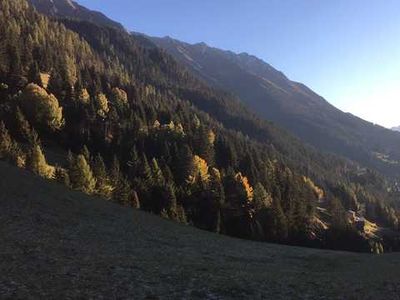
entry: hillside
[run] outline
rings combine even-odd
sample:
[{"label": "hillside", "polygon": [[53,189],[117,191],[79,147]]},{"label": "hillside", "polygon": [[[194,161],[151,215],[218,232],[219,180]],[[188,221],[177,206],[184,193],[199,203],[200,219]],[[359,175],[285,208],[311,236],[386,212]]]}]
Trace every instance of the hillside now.
[{"label": "hillside", "polygon": [[42,13],[55,17],[60,16],[66,16],[71,18],[84,20],[97,23],[101,25],[115,27],[113,28],[123,29],[122,25],[108,18],[103,14],[99,12],[90,10],[80,5],[76,2],[71,0],[31,0],[32,4]]},{"label": "hillside", "polygon": [[138,211],[124,208],[97,198],[91,198],[80,193],[71,191],[60,185],[48,182],[0,161],[0,240],[0,298],[7,299],[79,298],[160,299],[241,299],[245,298],[304,299],[397,299],[400,292],[398,262],[399,254],[387,254],[379,256],[307,249],[238,240],[184,226]]},{"label": "hillside", "polygon": [[400,126],[396,126],[398,127],[393,127],[392,130],[396,131],[400,131]]},{"label": "hillside", "polygon": [[194,74],[213,86],[231,92],[237,96],[250,108],[261,116],[288,130],[304,141],[324,151],[341,155],[368,167],[373,168],[387,175],[394,176],[400,175],[400,136],[385,128],[378,126],[347,113],[341,111],[330,104],[324,99],[302,84],[289,80],[283,73],[278,71],[257,57],[244,53],[239,54],[214,48],[202,43],[192,45],[167,37],[165,38],[151,38],[155,43],[167,51],[183,64]]},{"label": "hillside", "polygon": [[[207,230],[247,239],[368,252],[392,251],[398,248],[397,241],[382,236],[366,237],[361,227],[348,219],[350,210],[359,218],[365,218],[378,226],[398,230],[397,196],[390,182],[375,172],[333,155],[321,154],[272,124],[257,117],[229,94],[218,91],[192,76],[169,55],[145,38],[134,36],[120,29],[74,18],[55,18],[39,14],[23,0],[16,1],[4,0],[0,5],[3,16],[0,20],[1,38],[4,43],[0,57],[0,157],[50,180],[56,180],[73,189],[100,196],[126,207],[139,207],[146,211]],[[319,209],[322,204],[330,226],[321,226]]]}]

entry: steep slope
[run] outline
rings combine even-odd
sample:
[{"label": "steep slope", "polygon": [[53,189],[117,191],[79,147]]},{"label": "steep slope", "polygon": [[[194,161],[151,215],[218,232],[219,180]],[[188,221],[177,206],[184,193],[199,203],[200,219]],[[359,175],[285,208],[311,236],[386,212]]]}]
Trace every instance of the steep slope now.
[{"label": "steep slope", "polygon": [[[388,183],[380,176],[337,157],[320,154],[283,131],[251,114],[234,98],[209,87],[189,74],[169,55],[159,49],[143,37],[139,38],[119,29],[68,18],[48,18],[30,9],[25,1],[6,0],[0,3],[4,18],[0,19],[0,26],[7,29],[0,32],[6,50],[0,58],[0,134],[5,137],[1,142],[0,155],[45,177],[54,178],[73,188],[91,194],[97,194],[125,206],[140,206],[145,210],[205,229],[244,238],[325,247],[331,245],[359,251],[368,251],[382,242],[388,251],[393,247],[381,240],[365,240],[358,227],[348,225],[346,210],[353,210],[382,226],[397,228],[398,222],[397,213],[390,201],[393,196]],[[336,235],[326,235],[324,229],[316,236],[313,230],[318,212],[315,208],[321,200],[336,219],[330,231],[338,230],[347,243],[329,240]],[[65,157],[56,165],[48,165],[42,151],[51,147],[59,148]],[[74,152],[66,155],[70,148]]]},{"label": "steep slope", "polygon": [[286,299],[302,297],[313,299],[396,299],[400,292],[398,262],[399,254],[377,256],[307,249],[244,241],[217,235],[174,223],[154,216],[70,191],[59,184],[53,184],[35,177],[31,174],[0,162],[0,240],[0,298],[7,299],[79,298],[160,299],[247,299]]},{"label": "steep slope", "polygon": [[[245,53],[239,54],[210,47],[203,43],[192,45],[172,39],[168,38],[151,38],[155,43],[166,50],[196,75],[215,87],[229,91],[235,94],[249,107],[255,111],[261,116],[287,129],[303,140],[325,151],[336,153],[367,166],[378,170],[388,175],[400,175],[400,136],[384,128],[365,121],[350,114],[344,113],[331,105],[324,99],[302,84],[291,81],[283,74],[258,58]],[[393,164],[381,159],[382,156],[388,157]]]},{"label": "steep slope", "polygon": [[103,14],[99,12],[90,10],[80,5],[76,2],[71,0],[31,0],[31,2],[36,8],[40,12],[54,17],[61,16],[84,20],[102,25],[123,29],[122,25],[108,18]]}]

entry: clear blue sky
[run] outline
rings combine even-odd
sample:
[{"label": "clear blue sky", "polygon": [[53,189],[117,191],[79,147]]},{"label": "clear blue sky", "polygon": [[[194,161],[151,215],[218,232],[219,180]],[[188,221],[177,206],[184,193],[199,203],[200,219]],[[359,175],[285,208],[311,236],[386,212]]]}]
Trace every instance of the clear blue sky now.
[{"label": "clear blue sky", "polygon": [[191,43],[203,41],[212,46],[256,55],[285,73],[289,78],[306,84],[336,106],[368,120],[388,127],[400,125],[400,0],[223,0],[77,0],[84,6],[101,11],[113,19],[122,23],[127,29],[155,36],[169,36]]}]

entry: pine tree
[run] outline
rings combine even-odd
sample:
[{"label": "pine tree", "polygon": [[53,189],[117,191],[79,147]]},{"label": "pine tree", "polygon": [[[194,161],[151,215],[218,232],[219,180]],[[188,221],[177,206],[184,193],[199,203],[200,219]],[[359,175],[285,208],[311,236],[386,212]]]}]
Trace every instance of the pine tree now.
[{"label": "pine tree", "polygon": [[338,198],[335,197],[331,199],[329,207],[332,217],[331,226],[338,229],[343,229],[347,227],[347,222],[346,211],[342,204]]},{"label": "pine tree", "polygon": [[42,80],[41,80],[39,67],[37,62],[36,61],[32,63],[29,69],[28,78],[29,82],[35,83],[36,84],[42,86]]},{"label": "pine tree", "polygon": [[254,208],[257,210],[259,210],[270,207],[272,204],[272,198],[267,192],[264,187],[261,183],[259,183],[255,186],[254,191]]},{"label": "pine tree", "polygon": [[72,159],[72,163],[70,166],[69,174],[72,187],[85,193],[90,194],[95,191],[96,184],[96,180],[89,165],[85,159],[84,155],[80,154],[77,157]]},{"label": "pine tree", "polygon": [[284,213],[281,205],[279,200],[275,199],[274,200],[272,206],[272,222],[271,227],[273,227],[268,230],[272,231],[272,235],[274,240],[277,241],[284,241],[287,239],[289,230],[288,225],[287,219]]},{"label": "pine tree", "polygon": [[119,204],[125,206],[130,206],[131,204],[132,191],[128,180],[125,176],[120,176],[117,184],[114,189],[113,194],[112,196],[114,201]]},{"label": "pine tree", "polygon": [[131,149],[130,154],[130,158],[127,164],[128,166],[128,173],[130,178],[135,178],[139,177],[140,169],[142,163],[140,159],[139,155],[135,146]]},{"label": "pine tree", "polygon": [[208,195],[205,200],[207,201],[205,213],[209,216],[207,218],[208,228],[206,229],[219,233],[222,229],[221,210],[223,205],[225,201],[225,194],[223,185],[221,175],[218,169],[212,168],[210,172],[210,182],[209,184]]},{"label": "pine tree", "polygon": [[27,143],[32,146],[35,145],[40,145],[40,140],[38,135],[36,131],[31,127],[29,123],[26,119],[19,107],[17,107],[15,117],[16,119],[18,136],[22,139],[22,142]]},{"label": "pine tree", "polygon": [[114,156],[112,162],[110,170],[110,176],[111,182],[114,187],[118,184],[121,176],[121,172],[119,158],[118,160],[117,156]]},{"label": "pine tree", "polygon": [[11,149],[12,145],[12,140],[6,127],[3,121],[0,121],[0,158],[5,158],[9,156],[10,154]]},{"label": "pine tree", "polygon": [[91,163],[91,155],[89,150],[85,144],[82,149],[81,153],[85,158],[88,163]]},{"label": "pine tree", "polygon": [[156,159],[154,157],[151,162],[152,177],[153,181],[152,184],[160,186],[164,184],[165,183],[165,179],[161,170]]},{"label": "pine tree", "polygon": [[96,179],[96,192],[98,195],[107,199],[110,199],[112,191],[112,189],[109,178],[107,174],[106,165],[105,167],[104,161],[101,155],[99,153],[94,160],[92,170],[93,168],[93,173]]},{"label": "pine tree", "polygon": [[66,185],[64,186],[70,187],[70,181],[68,171],[63,168],[59,167],[56,167],[55,170],[55,174],[54,176],[56,181],[60,183]]},{"label": "pine tree", "polygon": [[143,152],[142,157],[142,162],[139,174],[140,174],[141,181],[147,186],[149,186],[153,185],[154,182],[153,177],[153,173],[151,168],[148,162],[146,155]]},{"label": "pine tree", "polygon": [[63,92],[64,86],[64,82],[58,71],[54,69],[51,73],[51,75],[48,83],[47,90],[55,95],[61,95]]},{"label": "pine tree", "polygon": [[29,166],[31,171],[32,171],[36,174],[42,177],[48,178],[52,178],[54,175],[51,169],[48,165],[45,157],[40,146],[38,145],[34,145],[31,151],[29,162]]},{"label": "pine tree", "polygon": [[193,174],[193,156],[192,152],[189,147],[185,143],[178,151],[178,155],[176,156],[176,160],[173,166],[174,166],[174,177],[175,177],[178,184],[181,185],[186,184],[188,179],[191,174]]},{"label": "pine tree", "polygon": [[238,154],[232,142],[231,141],[224,138],[218,138],[215,146],[216,148],[216,161],[218,166],[224,169],[232,168],[236,168],[238,163]]},{"label": "pine tree", "polygon": [[175,190],[172,184],[168,184],[164,186],[165,190],[165,208],[169,217],[169,219],[178,221],[180,219],[179,218],[177,210],[177,201],[175,193]]},{"label": "pine tree", "polygon": [[213,165],[214,161],[214,150],[215,134],[204,126],[199,126],[194,133],[194,147],[196,154],[206,160],[209,165]]}]

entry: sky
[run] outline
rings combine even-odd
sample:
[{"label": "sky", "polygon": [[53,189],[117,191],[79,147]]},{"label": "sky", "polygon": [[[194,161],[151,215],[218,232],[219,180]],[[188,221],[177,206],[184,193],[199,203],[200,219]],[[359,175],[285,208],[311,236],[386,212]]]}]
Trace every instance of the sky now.
[{"label": "sky", "polygon": [[169,36],[190,43],[204,42],[211,46],[236,52],[246,52],[257,56],[283,72],[292,80],[304,83],[335,106],[369,121],[387,127],[400,126],[400,0],[394,0],[201,0],[77,0],[81,4],[91,9],[101,11],[111,18],[123,24],[128,30],[140,32],[153,36]]}]

